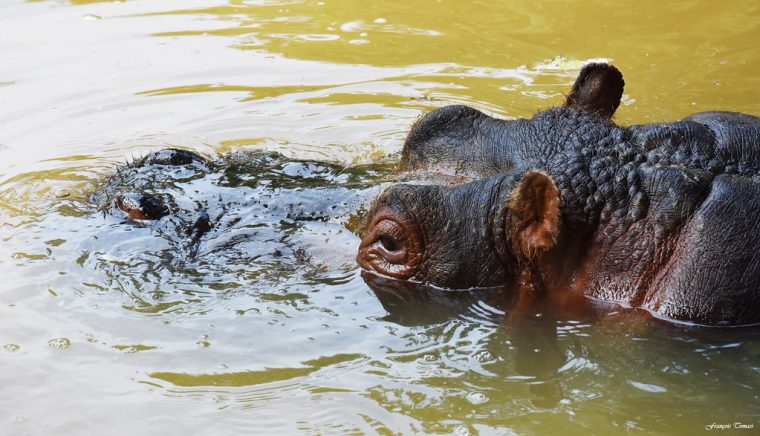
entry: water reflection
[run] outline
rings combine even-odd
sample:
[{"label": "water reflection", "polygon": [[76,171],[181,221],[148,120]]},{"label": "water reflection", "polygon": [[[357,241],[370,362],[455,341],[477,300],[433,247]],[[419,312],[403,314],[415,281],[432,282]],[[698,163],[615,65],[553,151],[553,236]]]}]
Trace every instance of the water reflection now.
[{"label": "water reflection", "polygon": [[[555,407],[562,397],[557,384],[552,381],[552,376],[565,362],[565,357],[558,347],[558,330],[561,326],[551,312],[539,311],[517,317],[509,317],[510,309],[514,303],[513,298],[507,290],[498,288],[462,291],[439,290],[417,284],[390,280],[365,272],[362,276],[388,313],[385,320],[403,325],[425,325],[445,323],[456,317],[474,323],[494,326],[493,333],[488,336],[477,356],[485,372],[491,374],[509,374],[508,378],[514,380],[529,380],[530,392],[535,395],[534,406],[539,407]],[[450,343],[450,338],[437,338],[443,343]],[[504,368],[505,362],[509,362],[508,367]]]},{"label": "water reflection", "polygon": [[362,278],[378,298],[388,314],[384,319],[391,322],[406,326],[424,325],[442,323],[458,316],[464,316],[493,324],[498,324],[505,314],[504,310],[511,302],[508,294],[497,288],[468,291],[441,290],[415,283],[388,279],[369,272],[363,271]]}]

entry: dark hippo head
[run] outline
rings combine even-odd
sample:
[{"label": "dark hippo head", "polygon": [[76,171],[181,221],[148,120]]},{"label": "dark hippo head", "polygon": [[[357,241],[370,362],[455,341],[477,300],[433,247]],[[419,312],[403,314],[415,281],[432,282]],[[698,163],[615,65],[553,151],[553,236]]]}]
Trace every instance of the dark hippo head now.
[{"label": "dark hippo head", "polygon": [[[433,181],[426,184],[401,184],[388,189],[375,201],[356,259],[363,269],[389,278],[453,289],[515,285],[524,280],[520,276],[531,261],[542,256],[558,243],[560,220],[560,191],[553,177],[534,168],[546,168],[545,156],[582,148],[585,142],[604,143],[613,124],[610,120],[621,101],[624,85],[621,72],[608,64],[589,64],[582,69],[565,101],[564,107],[543,111],[530,120],[498,120],[468,107],[452,106],[438,109],[421,118],[413,127],[402,149],[401,171]],[[571,172],[586,164],[582,158],[573,158],[559,171]],[[464,178],[460,182],[449,178],[441,184],[440,174]],[[457,186],[444,186],[453,182]]]},{"label": "dark hippo head", "polygon": [[370,212],[370,221],[361,241],[357,261],[366,270],[383,276],[445,288],[458,289],[489,287],[509,285],[519,279],[520,268],[524,261],[539,255],[553,247],[559,233],[560,198],[554,179],[539,170],[521,174],[511,172],[456,186],[422,185],[402,184],[389,188],[380,195]]}]

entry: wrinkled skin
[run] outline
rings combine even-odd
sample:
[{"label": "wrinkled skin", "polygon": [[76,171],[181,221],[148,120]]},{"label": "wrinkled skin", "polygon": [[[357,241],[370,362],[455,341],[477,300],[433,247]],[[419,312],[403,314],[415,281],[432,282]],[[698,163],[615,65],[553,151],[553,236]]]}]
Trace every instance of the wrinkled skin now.
[{"label": "wrinkled skin", "polygon": [[499,121],[468,107],[456,106],[441,108],[425,116],[412,128],[403,149],[402,170],[419,174],[441,174],[461,178],[460,184],[401,184],[386,190],[375,200],[356,260],[367,271],[401,281],[451,289],[500,286],[514,298],[513,313],[528,312],[537,304],[549,301],[562,311],[584,311],[590,298],[644,309],[658,317],[714,325],[737,325],[760,323],[760,119],[749,115],[726,112],[700,112],[681,121],[623,127],[610,121],[623,92],[622,75],[613,67],[601,63],[585,66],[564,106],[540,112],[530,119]]}]

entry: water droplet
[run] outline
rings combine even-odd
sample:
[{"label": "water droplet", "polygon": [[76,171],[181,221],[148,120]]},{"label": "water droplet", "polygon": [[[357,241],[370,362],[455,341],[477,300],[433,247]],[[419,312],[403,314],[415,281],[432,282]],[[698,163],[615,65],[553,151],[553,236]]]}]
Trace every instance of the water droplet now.
[{"label": "water droplet", "polygon": [[14,352],[20,349],[20,346],[16,344],[7,344],[2,347],[7,351],[12,352]]},{"label": "water droplet", "polygon": [[386,24],[387,22],[388,21],[384,18],[381,17],[374,20],[374,23],[379,24]]},{"label": "water droplet", "polygon": [[83,16],[82,15],[82,19],[86,21],[94,21],[102,19],[102,17],[97,15],[91,14],[87,14]]}]

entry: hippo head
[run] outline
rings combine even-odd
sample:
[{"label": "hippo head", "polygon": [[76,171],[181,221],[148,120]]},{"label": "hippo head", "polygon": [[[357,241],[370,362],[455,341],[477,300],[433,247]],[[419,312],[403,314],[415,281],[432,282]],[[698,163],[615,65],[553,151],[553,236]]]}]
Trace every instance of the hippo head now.
[{"label": "hippo head", "polygon": [[453,186],[400,184],[387,189],[376,201],[370,213],[370,221],[360,245],[357,261],[363,269],[386,277],[451,289],[464,289],[478,287],[506,286],[518,280],[522,266],[554,247],[559,234],[560,214],[560,193],[553,178],[543,172],[534,170],[525,173],[509,172],[474,182]]},{"label": "hippo head", "polygon": [[401,171],[429,174],[465,175],[478,181],[451,186],[431,184],[401,184],[388,189],[377,199],[369,216],[369,225],[362,239],[357,260],[364,270],[395,279],[452,289],[514,285],[525,281],[535,264],[557,245],[560,234],[560,191],[554,178],[544,172],[529,168],[546,168],[536,156],[542,149],[556,146],[559,136],[572,141],[581,126],[586,134],[595,129],[603,133],[612,124],[610,120],[621,101],[624,85],[622,74],[612,65],[593,63],[582,69],[565,101],[564,109],[553,110],[550,115],[529,120],[506,121],[493,119],[473,109],[457,106],[435,110],[419,120],[412,129],[402,149]]}]

